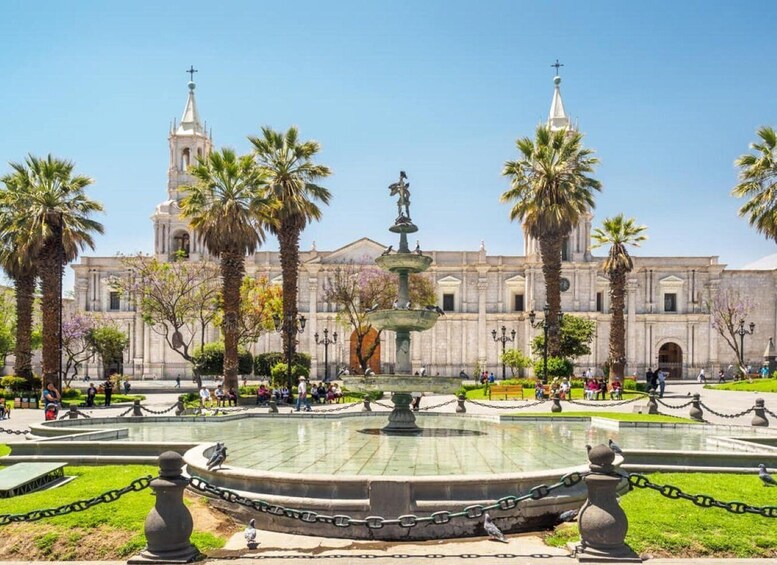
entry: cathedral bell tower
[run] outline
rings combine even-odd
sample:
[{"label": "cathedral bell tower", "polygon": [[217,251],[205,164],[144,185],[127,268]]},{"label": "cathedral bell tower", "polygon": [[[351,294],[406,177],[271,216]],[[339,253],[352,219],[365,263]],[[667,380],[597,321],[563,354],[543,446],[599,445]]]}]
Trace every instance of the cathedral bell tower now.
[{"label": "cathedral bell tower", "polygon": [[179,124],[173,123],[170,129],[168,138],[170,155],[169,160],[167,193],[169,198],[157,206],[152,216],[155,232],[155,255],[158,260],[166,261],[178,258],[185,259],[199,259],[207,255],[207,251],[185,220],[179,217],[180,210],[178,204],[183,196],[182,186],[194,183],[194,178],[189,173],[189,167],[196,164],[198,158],[202,158],[209,154],[213,145],[212,136],[207,132],[200,119],[194,94],[196,85],[193,81],[193,73],[198,71],[192,68],[188,71],[192,77],[188,85],[188,98]]},{"label": "cathedral bell tower", "polygon": [[[587,262],[592,260],[592,255],[590,247],[591,232],[593,215],[589,209],[574,228],[565,242],[562,249],[562,261],[581,262]],[[552,131],[565,130],[576,131],[576,127],[571,122],[566,113],[560,92],[561,77],[557,75],[553,78],[554,86],[554,91],[547,124]],[[524,254],[529,260],[540,261],[540,255],[539,242],[528,234],[524,228]],[[555,67],[563,66],[557,62]]]}]

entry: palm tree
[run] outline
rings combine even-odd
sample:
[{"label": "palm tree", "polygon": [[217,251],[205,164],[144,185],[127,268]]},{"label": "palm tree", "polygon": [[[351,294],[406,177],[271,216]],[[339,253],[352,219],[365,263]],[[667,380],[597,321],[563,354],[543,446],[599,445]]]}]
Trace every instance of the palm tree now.
[{"label": "palm tree", "polygon": [[263,243],[265,236],[264,226],[271,216],[270,201],[267,196],[263,174],[256,166],[251,155],[237,156],[233,149],[225,148],[219,151],[214,151],[190,168],[190,173],[196,180],[195,184],[183,187],[186,196],[180,202],[182,216],[188,218],[191,226],[201,237],[209,251],[220,258],[224,315],[222,325],[225,349],[224,356],[224,383],[226,388],[238,386],[238,350],[240,299],[240,290],[245,271],[245,255],[253,252]]},{"label": "palm tree", "polygon": [[292,359],[296,349],[296,331],[299,257],[299,241],[301,233],[310,221],[319,220],[322,214],[315,201],[328,205],[332,194],[325,188],[315,184],[316,180],[328,177],[331,173],[330,168],[311,162],[321,146],[314,140],[299,142],[297,127],[292,127],[283,134],[268,127],[262,127],[262,137],[248,137],[254,148],[254,156],[259,167],[266,175],[269,191],[276,203],[274,220],[268,227],[278,238],[283,284],[283,327],[286,358]]},{"label": "palm tree", "polygon": [[760,138],[760,143],[752,143],[750,147],[758,153],[741,155],[735,162],[735,166],[739,167],[739,182],[732,191],[733,196],[750,199],[739,209],[739,216],[744,217],[749,217],[749,224],[768,238],[777,241],[777,134],[772,127],[764,126],[758,129],[757,134]]},{"label": "palm tree", "polygon": [[101,203],[88,199],[83,190],[93,182],[90,177],[73,174],[75,163],[50,156],[40,158],[29,154],[24,163],[11,163],[15,180],[23,192],[19,202],[23,202],[25,209],[17,210],[5,231],[17,233],[25,254],[34,258],[38,265],[42,289],[42,332],[43,336],[42,375],[44,388],[49,382],[57,384],[61,370],[60,349],[60,316],[62,281],[64,266],[75,259],[85,247],[94,248],[93,233],[103,233],[103,225],[89,217],[93,214],[103,210]]},{"label": "palm tree", "polygon": [[34,295],[37,276],[37,265],[34,259],[25,248],[24,241],[20,239],[21,234],[4,228],[14,223],[14,215],[27,209],[28,205],[24,198],[23,179],[9,173],[0,180],[5,186],[5,190],[0,191],[0,266],[14,283],[16,315],[17,319],[14,354],[14,375],[26,379],[28,388],[32,389],[33,372],[32,367],[32,334]]},{"label": "palm tree", "polygon": [[610,378],[614,380],[622,381],[624,374],[624,368],[626,359],[625,336],[625,324],[624,317],[627,274],[633,270],[633,260],[625,246],[630,245],[637,246],[648,237],[644,233],[646,226],[636,225],[633,218],[626,219],[622,213],[612,218],[606,218],[603,222],[602,227],[593,230],[592,235],[594,242],[592,249],[605,245],[610,245],[608,257],[603,261],[602,268],[609,278],[612,318],[610,329],[609,346]]},{"label": "palm tree", "polygon": [[590,176],[598,160],[593,155],[593,151],[582,147],[582,134],[568,129],[553,131],[547,126],[541,125],[537,127],[535,139],[526,138],[518,139],[516,143],[519,153],[519,160],[505,162],[502,175],[510,177],[511,188],[501,195],[500,202],[513,204],[509,214],[510,220],[520,220],[529,236],[536,238],[539,243],[549,311],[547,322],[549,327],[548,336],[549,355],[557,356],[559,352],[560,335],[558,325],[560,306],[561,253],[563,241],[589,210],[594,207],[593,192],[601,190],[601,183]]}]

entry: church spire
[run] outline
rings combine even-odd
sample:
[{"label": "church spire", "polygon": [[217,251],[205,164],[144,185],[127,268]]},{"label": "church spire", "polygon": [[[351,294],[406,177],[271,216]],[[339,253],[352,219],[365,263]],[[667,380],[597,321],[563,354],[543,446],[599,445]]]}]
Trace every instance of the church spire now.
[{"label": "church spire", "polygon": [[553,79],[555,86],[548,121],[550,128],[554,131],[571,127],[570,121],[566,114],[560,92],[560,87],[561,77],[557,75]]},{"label": "church spire", "polygon": [[193,134],[205,134],[204,130],[198,114],[194,92],[196,85],[193,81],[193,73],[198,71],[192,67],[187,72],[191,74],[191,79],[188,84],[189,93],[186,105],[182,116],[181,121],[176,133],[180,135]]}]

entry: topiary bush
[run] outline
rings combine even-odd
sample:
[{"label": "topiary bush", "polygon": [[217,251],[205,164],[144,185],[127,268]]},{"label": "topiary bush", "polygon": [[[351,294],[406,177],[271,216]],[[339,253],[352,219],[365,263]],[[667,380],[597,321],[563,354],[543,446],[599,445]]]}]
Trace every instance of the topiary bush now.
[{"label": "topiary bush", "polygon": [[[570,376],[573,374],[574,366],[572,362],[566,359],[557,357],[548,357],[547,364],[548,378]],[[541,358],[534,362],[534,373],[538,378],[542,378],[544,364]]]},{"label": "topiary bush", "polygon": [[[194,368],[201,375],[223,375],[224,371],[224,342],[207,343],[203,348],[196,348],[193,355],[194,361]],[[244,375],[248,375],[252,374],[253,368],[253,357],[244,347],[238,347],[238,373]]]},{"label": "topiary bush", "polygon": [[[282,352],[270,352],[257,355],[254,359],[254,375],[268,377],[272,375],[272,368],[279,363],[286,363],[286,355]],[[311,366],[311,358],[310,354],[297,352],[293,357],[292,361],[292,365],[301,365],[305,367],[309,370]]]}]

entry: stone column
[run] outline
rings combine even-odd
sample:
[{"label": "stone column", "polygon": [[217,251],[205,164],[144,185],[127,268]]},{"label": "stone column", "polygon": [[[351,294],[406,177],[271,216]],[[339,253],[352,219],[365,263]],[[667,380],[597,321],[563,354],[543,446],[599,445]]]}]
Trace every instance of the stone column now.
[{"label": "stone column", "polygon": [[588,498],[581,508],[578,518],[579,530],[581,538],[580,549],[576,552],[579,563],[641,563],[639,556],[624,542],[628,529],[628,520],[617,499],[617,487],[624,478],[615,472],[614,464],[615,455],[607,445],[599,445],[589,450],[590,474],[583,478],[588,490]]},{"label": "stone column", "polygon": [[480,278],[477,283],[478,293],[478,312],[477,327],[478,349],[478,359],[482,362],[487,359],[487,336],[488,329],[486,326],[486,302],[488,286],[488,282],[486,278]]},{"label": "stone column", "polygon": [[636,375],[637,367],[637,356],[636,358],[637,346],[636,298],[638,285],[636,277],[627,280],[627,310],[626,327],[627,331],[626,352],[627,366],[632,373]]},{"label": "stone column", "polygon": [[195,560],[199,555],[199,551],[190,543],[190,537],[193,530],[193,522],[191,514],[183,502],[183,494],[189,480],[181,475],[184,463],[183,458],[176,452],[168,451],[159,456],[159,477],[151,481],[150,486],[156,498],[154,507],[149,513],[145,521],[144,530],[148,546],[139,554],[128,560],[128,564],[159,563],[187,563]]},{"label": "stone column", "polygon": [[315,375],[323,375],[324,371],[319,367],[318,352],[318,348],[315,343],[314,334],[318,331],[317,300],[317,293],[318,285],[317,281],[318,265],[305,265],[308,272],[308,319],[306,331],[308,344],[308,350],[311,355],[311,378]]}]

